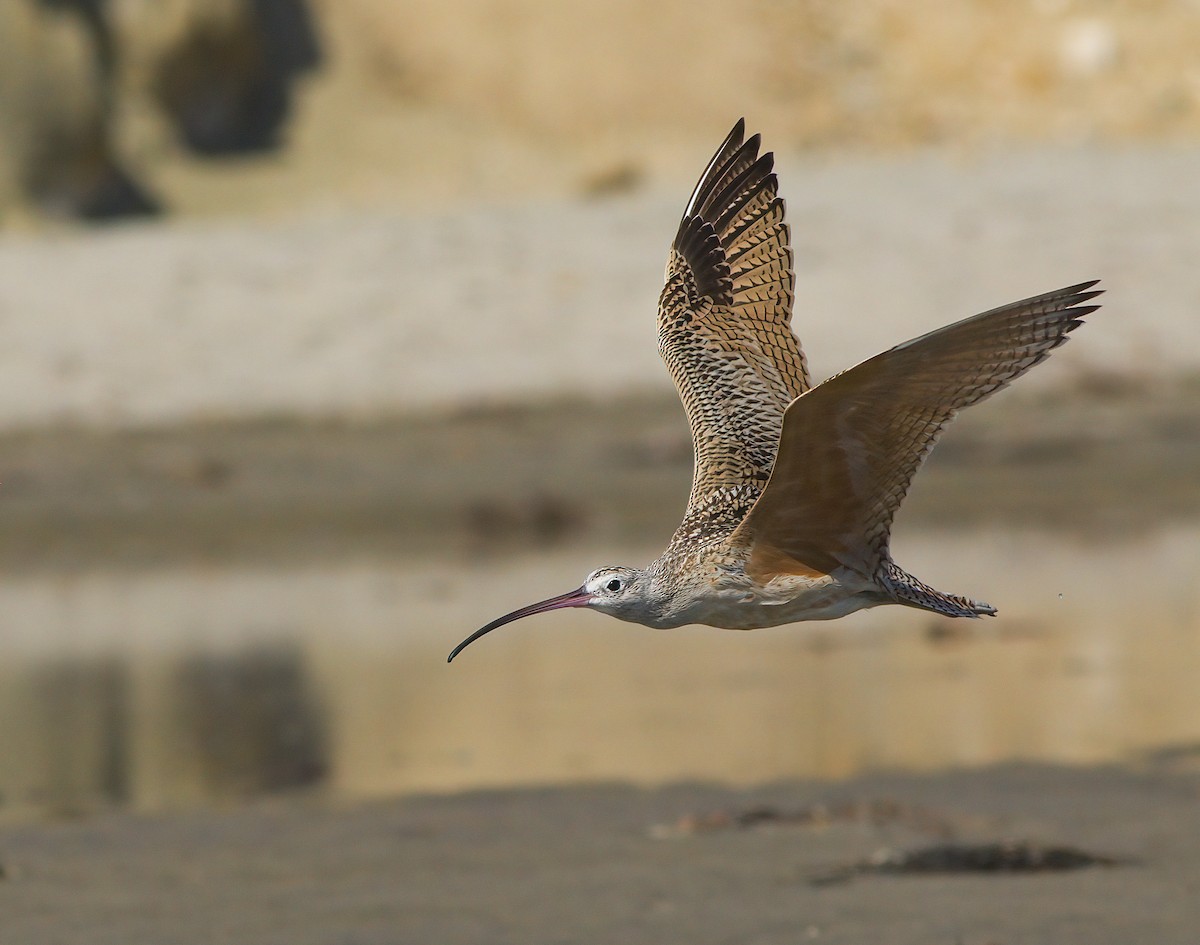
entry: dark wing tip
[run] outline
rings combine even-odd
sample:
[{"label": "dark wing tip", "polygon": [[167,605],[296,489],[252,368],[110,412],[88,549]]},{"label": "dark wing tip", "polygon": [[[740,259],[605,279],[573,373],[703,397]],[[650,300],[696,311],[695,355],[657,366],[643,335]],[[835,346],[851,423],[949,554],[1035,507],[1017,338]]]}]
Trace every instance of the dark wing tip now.
[{"label": "dark wing tip", "polygon": [[1105,294],[1103,289],[1089,291],[1091,287],[1097,285],[1098,279],[1062,289],[1057,295],[1057,310],[1064,314],[1069,315],[1070,319],[1062,327],[1063,341],[1065,341],[1065,335],[1073,331],[1084,323],[1083,319],[1102,308],[1100,304],[1088,305],[1081,304]]},{"label": "dark wing tip", "polygon": [[700,216],[693,216],[685,219],[675,240],[676,251],[686,260],[695,280],[696,289],[702,296],[706,296],[718,302],[728,303],[732,297],[731,270],[718,236],[712,225]]},{"label": "dark wing tip", "polygon": [[757,133],[745,140],[745,119],[740,118],[707,164],[688,201],[673,245],[692,271],[699,293],[719,303],[730,303],[733,288],[730,278],[730,267],[723,245],[726,230],[748,202],[767,188],[777,187],[773,171],[774,155],[770,152],[760,155],[761,135]]},{"label": "dark wing tip", "polygon": [[[1082,283],[1012,302],[981,313],[980,318],[994,315],[1020,313],[1039,313],[1045,315],[1065,312],[1104,293],[1102,289],[1092,290],[1092,287],[1098,284],[1100,280],[1091,280]],[[1099,305],[1088,307],[1089,313],[1099,308]]]},{"label": "dark wing tip", "polygon": [[713,155],[700,176],[687,203],[683,216],[684,221],[694,213],[701,200],[702,193],[715,177],[719,179],[720,175],[719,170],[729,163],[730,157],[744,147],[745,119],[740,117]]},{"label": "dark wing tip", "polygon": [[[1101,280],[1092,280],[1064,288],[1041,297],[1029,300],[1032,304],[1040,301],[1047,305],[1053,304],[1057,310],[1063,311],[1075,308],[1088,301],[1104,294],[1104,289],[1091,289]],[[1097,310],[1100,305],[1088,306],[1086,312],[1081,312],[1079,317]]]}]

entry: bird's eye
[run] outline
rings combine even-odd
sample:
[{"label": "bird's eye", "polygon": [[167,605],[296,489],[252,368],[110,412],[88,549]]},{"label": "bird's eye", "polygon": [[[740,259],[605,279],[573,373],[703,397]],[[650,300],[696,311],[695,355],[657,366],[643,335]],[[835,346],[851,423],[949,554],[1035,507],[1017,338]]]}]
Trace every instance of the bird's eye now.
[{"label": "bird's eye", "polygon": [[616,592],[620,590],[622,585],[620,580],[614,578],[607,583],[606,587],[609,592]]}]

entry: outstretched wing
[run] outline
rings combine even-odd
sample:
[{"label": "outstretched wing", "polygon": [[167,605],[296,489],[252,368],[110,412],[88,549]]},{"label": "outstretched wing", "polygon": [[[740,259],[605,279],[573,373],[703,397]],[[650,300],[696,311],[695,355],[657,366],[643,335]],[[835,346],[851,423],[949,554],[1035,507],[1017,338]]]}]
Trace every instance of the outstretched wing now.
[{"label": "outstretched wing", "polygon": [[870,577],[890,559],[888,547],[892,522],[916,471],[955,412],[989,396],[1046,358],[1098,306],[1081,304],[1100,294],[1092,281],[995,309],[913,339],[835,376],[795,400],[786,411],[779,450],[770,481],[734,537],[750,546],[749,573],[761,582],[781,573],[828,573],[842,565]]},{"label": "outstretched wing", "polygon": [[673,543],[727,536],[740,522],[769,478],[787,405],[811,386],[801,348],[790,327],[793,292],[792,253],[771,152],[759,157],[760,136],[743,141],[744,122],[739,120],[700,178],[686,208],[670,253],[658,316],[659,348],[677,387],[689,421],[694,447],[694,477],[687,512]]}]

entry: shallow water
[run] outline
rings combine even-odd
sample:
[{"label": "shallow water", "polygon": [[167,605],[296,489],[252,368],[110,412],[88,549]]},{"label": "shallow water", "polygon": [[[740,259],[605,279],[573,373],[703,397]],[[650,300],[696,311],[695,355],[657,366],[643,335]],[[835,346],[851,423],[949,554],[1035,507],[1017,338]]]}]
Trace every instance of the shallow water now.
[{"label": "shallow water", "polygon": [[0,608],[6,614],[0,694],[0,786],[8,809],[71,809],[106,799],[150,808],[202,803],[298,785],[321,785],[337,797],[607,778],[646,783],[695,778],[741,783],[800,776],[840,776],[879,767],[927,768],[1015,759],[1097,762],[1200,739],[1200,543],[1195,528],[1176,528],[1113,545],[1056,539],[1037,532],[918,533],[895,545],[897,560],[936,587],[983,597],[1001,609],[995,620],[954,621],[891,606],[836,621],[744,633],[697,628],[655,632],[581,611],[544,615],[504,628],[472,646],[450,667],[444,657],[459,639],[500,612],[574,586],[591,567],[614,560],[642,563],[650,551],[615,556],[588,548],[448,565],[370,560],[265,569],[174,568],[155,571],[16,577],[0,581]]}]

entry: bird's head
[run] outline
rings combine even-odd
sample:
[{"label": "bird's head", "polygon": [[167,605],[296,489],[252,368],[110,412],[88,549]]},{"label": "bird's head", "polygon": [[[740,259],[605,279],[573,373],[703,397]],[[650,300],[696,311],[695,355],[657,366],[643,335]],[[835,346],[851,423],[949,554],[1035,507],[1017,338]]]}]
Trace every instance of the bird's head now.
[{"label": "bird's head", "polygon": [[647,572],[633,568],[609,566],[592,571],[580,587],[565,594],[532,604],[500,617],[476,631],[454,648],[447,660],[452,661],[465,647],[494,629],[524,617],[553,610],[574,607],[589,607],[622,619],[641,622],[649,595]]}]

